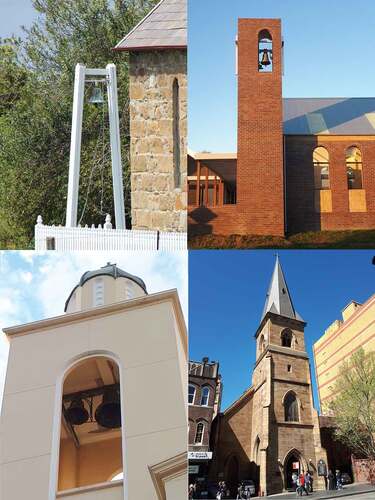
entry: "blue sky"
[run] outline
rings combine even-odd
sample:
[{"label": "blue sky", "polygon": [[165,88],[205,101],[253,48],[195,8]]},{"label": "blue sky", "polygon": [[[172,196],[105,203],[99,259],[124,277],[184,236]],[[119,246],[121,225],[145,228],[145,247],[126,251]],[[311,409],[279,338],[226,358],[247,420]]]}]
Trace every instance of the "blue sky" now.
[{"label": "blue sky", "polygon": [[237,80],[235,74],[235,39],[237,31],[237,18],[242,17],[281,18],[283,35],[285,43],[285,73],[283,81],[283,96],[288,97],[367,97],[374,96],[375,66],[372,62],[375,46],[374,30],[375,4],[374,0],[317,0],[313,2],[297,0],[264,0],[260,1],[246,0],[189,0],[188,26],[189,40],[188,74],[189,88],[189,133],[188,140],[189,148],[194,151],[236,152],[237,110]]},{"label": "blue sky", "polygon": [[63,314],[65,301],[83,273],[88,270],[98,269],[108,262],[116,263],[121,268],[142,278],[145,282],[149,293],[177,288],[184,313],[187,319],[188,297],[187,272],[187,252],[172,253],[152,252],[85,252],[65,253],[51,252],[43,253],[31,252],[1,251],[0,256],[0,407],[8,353],[8,341],[2,332],[2,328]]},{"label": "blue sky", "polygon": [[[254,333],[259,325],[265,299],[275,262],[275,250],[237,251],[189,251],[189,333],[190,359],[200,360],[205,356],[220,362],[220,371],[223,377],[224,391],[222,408],[225,409],[251,385],[251,378],[255,357],[255,346]],[[353,299],[361,303],[367,300],[375,291],[375,267],[370,263],[375,251],[302,251],[280,251],[279,256],[295,308],[306,322],[305,339],[311,362],[313,368],[312,346],[330,324],[341,317],[341,310]],[[316,407],[317,401],[315,378],[313,369],[313,384]]]},{"label": "blue sky", "polygon": [[23,33],[21,27],[23,25],[29,27],[36,17],[36,13],[32,5],[32,0],[0,0],[0,37],[5,38],[14,35],[23,37]]}]

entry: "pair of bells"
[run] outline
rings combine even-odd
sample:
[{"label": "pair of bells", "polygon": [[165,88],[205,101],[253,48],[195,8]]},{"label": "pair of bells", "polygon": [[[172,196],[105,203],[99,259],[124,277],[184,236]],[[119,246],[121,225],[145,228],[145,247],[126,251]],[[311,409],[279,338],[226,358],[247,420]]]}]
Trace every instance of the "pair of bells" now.
[{"label": "pair of bells", "polygon": [[[112,388],[106,390],[103,395],[102,401],[97,408],[95,412],[95,421],[101,426],[105,428],[112,429],[121,427],[121,415],[120,394],[118,388]],[[70,405],[66,412],[66,416],[69,422],[73,425],[81,425],[87,422],[90,417],[89,413],[85,407],[83,400],[77,397],[76,399],[72,400]]]}]

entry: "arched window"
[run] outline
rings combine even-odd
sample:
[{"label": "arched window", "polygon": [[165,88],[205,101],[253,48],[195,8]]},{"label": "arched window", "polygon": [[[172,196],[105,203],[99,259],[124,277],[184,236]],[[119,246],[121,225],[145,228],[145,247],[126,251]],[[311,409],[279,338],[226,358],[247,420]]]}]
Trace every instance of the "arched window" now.
[{"label": "arched window", "polygon": [[362,189],[362,158],[361,151],[357,146],[352,146],[346,149],[346,167],[347,175],[348,189]]},{"label": "arched window", "polygon": [[281,345],[285,347],[292,347],[293,335],[291,330],[289,329],[284,329],[281,334]]},{"label": "arched window", "polygon": [[122,430],[119,368],[116,362],[104,356],[95,356],[80,361],[71,368],[64,379],[62,399],[60,446],[59,456],[58,491],[62,491],[111,481],[116,472],[123,470],[122,457]]},{"label": "arched window", "polygon": [[180,145],[180,106],[179,87],[179,83],[176,77],[173,82],[173,150],[174,172],[174,184],[175,188],[181,188],[181,168]]},{"label": "arched window", "polygon": [[263,30],[259,32],[258,39],[258,72],[272,72],[273,68],[273,63],[272,36],[268,30]]},{"label": "arched window", "polygon": [[208,406],[209,400],[210,390],[208,387],[204,387],[202,390],[201,399],[201,406]]},{"label": "arched window", "polygon": [[323,190],[324,189],[330,189],[329,166],[329,154],[327,150],[323,147],[319,146],[314,149],[313,154],[314,176],[314,181],[315,189]]},{"label": "arched window", "polygon": [[259,354],[263,353],[265,349],[265,340],[263,335],[261,335],[259,339]]},{"label": "arched window", "polygon": [[196,389],[194,385],[189,384],[188,389],[188,403],[190,404],[194,404]]},{"label": "arched window", "polygon": [[203,440],[204,432],[204,424],[203,422],[199,422],[197,425],[196,431],[195,440],[194,439],[195,444],[202,444]]},{"label": "arched window", "polygon": [[284,401],[285,417],[285,421],[290,422],[298,422],[299,420],[298,403],[296,396],[293,392],[290,392],[285,396]]}]

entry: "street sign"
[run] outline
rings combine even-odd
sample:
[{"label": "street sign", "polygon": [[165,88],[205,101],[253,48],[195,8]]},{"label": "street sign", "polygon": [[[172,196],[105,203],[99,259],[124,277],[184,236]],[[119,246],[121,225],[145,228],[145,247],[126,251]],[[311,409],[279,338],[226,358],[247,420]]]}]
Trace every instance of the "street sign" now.
[{"label": "street sign", "polygon": [[212,459],[212,452],[188,452],[188,459],[191,460],[208,460]]}]

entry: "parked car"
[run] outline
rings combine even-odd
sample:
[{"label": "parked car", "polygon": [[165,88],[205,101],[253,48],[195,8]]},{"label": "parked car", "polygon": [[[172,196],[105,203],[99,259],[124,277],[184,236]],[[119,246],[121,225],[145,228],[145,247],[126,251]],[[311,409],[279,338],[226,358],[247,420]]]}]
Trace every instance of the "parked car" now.
[{"label": "parked car", "polygon": [[352,482],[352,481],[351,477],[349,473],[343,472],[341,475],[342,484],[344,485],[347,484],[351,484]]}]

